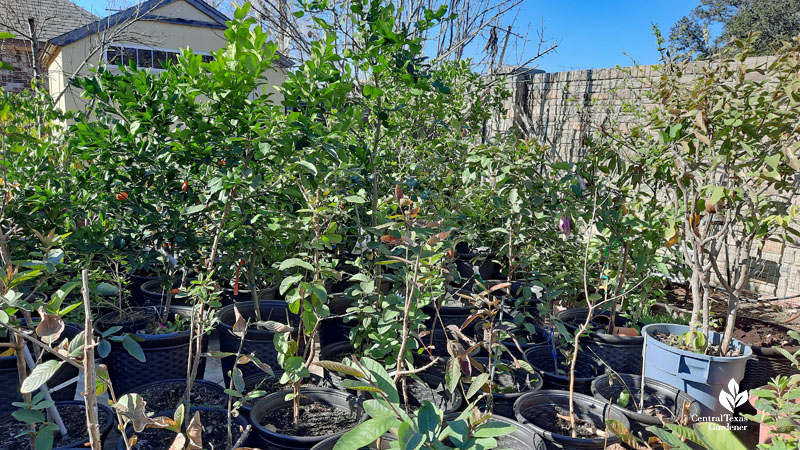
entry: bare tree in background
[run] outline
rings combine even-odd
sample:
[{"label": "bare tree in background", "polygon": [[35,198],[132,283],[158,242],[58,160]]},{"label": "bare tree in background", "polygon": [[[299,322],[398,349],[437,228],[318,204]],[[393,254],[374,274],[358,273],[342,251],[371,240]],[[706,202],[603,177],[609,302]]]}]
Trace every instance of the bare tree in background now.
[{"label": "bare tree in background", "polygon": [[[544,38],[543,27],[536,35],[533,51],[529,52],[531,23],[518,24],[519,14],[526,5],[526,0],[394,0],[398,13],[398,23],[410,26],[422,18],[426,9],[437,9],[444,4],[454,18],[440,26],[428,30],[425,35],[419,37],[435,44],[434,48],[427,48],[428,55],[433,61],[458,60],[470,57],[476,71],[493,73],[509,60],[513,66],[525,66],[545,54],[555,50],[557,43]],[[312,20],[307,17],[297,18],[288,0],[253,0],[253,15],[278,42],[282,52],[287,56],[303,60],[310,50],[310,42],[321,37],[319,30],[312,26]],[[351,0],[333,1],[323,13],[337,28],[340,38],[337,44],[339,51],[356,45],[353,25],[349,19]],[[514,31],[518,28],[523,28],[524,32]]]}]

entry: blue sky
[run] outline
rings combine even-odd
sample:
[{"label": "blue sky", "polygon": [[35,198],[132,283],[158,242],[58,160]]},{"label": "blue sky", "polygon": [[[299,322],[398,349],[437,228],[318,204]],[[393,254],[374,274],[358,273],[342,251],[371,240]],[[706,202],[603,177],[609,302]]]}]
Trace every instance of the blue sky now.
[{"label": "blue sky", "polygon": [[[534,63],[540,68],[550,72],[631,65],[631,57],[641,64],[654,64],[659,59],[651,29],[652,23],[657,23],[666,36],[674,22],[690,12],[700,1],[693,0],[526,0],[525,7],[515,23],[517,33],[524,34],[528,31],[527,24],[531,23],[530,34],[532,40],[536,41],[536,34],[544,18],[545,37],[561,42],[556,53],[547,55]],[[106,15],[105,7],[109,4],[121,4],[123,0],[73,0],[98,15]],[[526,48],[523,56],[527,59],[535,53],[535,41]]]}]

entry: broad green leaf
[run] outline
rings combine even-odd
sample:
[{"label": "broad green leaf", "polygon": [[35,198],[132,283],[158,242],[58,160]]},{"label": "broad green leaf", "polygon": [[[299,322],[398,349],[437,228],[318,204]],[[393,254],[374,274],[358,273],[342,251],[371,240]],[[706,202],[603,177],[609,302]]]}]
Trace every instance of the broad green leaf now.
[{"label": "broad green leaf", "polygon": [[486,373],[480,373],[472,382],[468,390],[467,395],[467,399],[471,399],[489,380],[489,375]]},{"label": "broad green leaf", "polygon": [[390,429],[397,426],[400,422],[394,415],[382,415],[384,416],[374,417],[366,421],[347,432],[341,436],[334,446],[334,450],[357,450],[374,442],[378,439]]},{"label": "broad green leaf", "polygon": [[19,421],[32,424],[45,422],[45,416],[41,411],[35,410],[24,409],[20,409],[13,412],[12,416]]},{"label": "broad green leaf", "polygon": [[353,368],[340,362],[323,360],[313,363],[325,369],[363,379],[367,377],[365,374],[357,369]]},{"label": "broad green leaf", "polygon": [[446,371],[445,375],[446,381],[446,386],[449,392],[454,392],[458,385],[461,373],[461,369],[457,358],[450,358],[447,362],[446,367]]},{"label": "broad green leaf", "polygon": [[29,375],[25,379],[22,384],[20,391],[23,393],[31,393],[47,382],[64,363],[62,360],[49,360],[36,365]]},{"label": "broad green leaf", "polygon": [[125,350],[133,357],[142,363],[146,362],[145,356],[141,347],[137,341],[129,335],[125,335],[122,340],[122,344]]},{"label": "broad green leaf", "polygon": [[298,258],[292,258],[282,261],[278,269],[282,271],[296,267],[300,267],[310,271],[314,270],[313,266],[309,263]]},{"label": "broad green leaf", "polygon": [[487,422],[482,424],[474,431],[473,436],[480,438],[490,438],[507,435],[513,433],[517,428],[511,425],[500,422]]},{"label": "broad green leaf", "polygon": [[694,424],[694,429],[700,439],[706,446],[710,450],[746,450],[746,448],[739,440],[733,432],[722,427],[718,424],[707,422]]}]

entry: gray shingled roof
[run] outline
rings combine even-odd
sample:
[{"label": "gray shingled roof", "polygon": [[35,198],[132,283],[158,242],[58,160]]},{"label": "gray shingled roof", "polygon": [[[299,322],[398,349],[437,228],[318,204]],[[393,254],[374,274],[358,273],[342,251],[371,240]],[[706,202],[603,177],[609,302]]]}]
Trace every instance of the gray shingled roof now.
[{"label": "gray shingled roof", "polygon": [[37,24],[37,31],[40,41],[46,41],[52,38],[84,26],[97,20],[97,17],[69,0],[0,0],[0,31],[9,32],[16,35],[29,35],[28,19],[32,17]]}]

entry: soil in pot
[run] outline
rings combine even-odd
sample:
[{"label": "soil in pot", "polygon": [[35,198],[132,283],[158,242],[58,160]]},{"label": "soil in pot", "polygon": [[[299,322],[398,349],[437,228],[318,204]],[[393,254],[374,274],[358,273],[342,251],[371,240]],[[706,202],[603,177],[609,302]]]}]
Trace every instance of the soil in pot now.
[{"label": "soil in pot", "polygon": [[[200,412],[200,419],[203,429],[202,438],[203,448],[212,449],[227,449],[227,410],[219,408],[197,408]],[[131,448],[135,450],[164,450],[170,447],[175,438],[175,432],[168,430],[147,428],[142,433],[137,433],[138,443]],[[245,421],[238,420],[233,422],[233,441],[237,440],[241,433],[240,428]],[[165,416],[172,417],[173,411],[157,413],[153,416]],[[192,416],[187,414],[185,420],[190,420]]]},{"label": "soil in pot", "polygon": [[[417,375],[418,379],[406,377],[406,388],[408,411],[415,411],[420,408],[425,400],[427,400],[446,413],[453,412],[462,406],[463,400],[460,392],[449,393],[446,388],[444,380],[445,379],[422,373]],[[406,397],[402,388],[402,384],[399,382],[397,388],[400,395],[400,405],[406,405]]]},{"label": "soil in pot", "polygon": [[[258,398],[280,391],[287,388],[287,385],[280,383],[281,372],[276,372],[274,377],[264,374],[259,374],[248,377],[244,379],[245,385],[245,392],[264,391],[264,395]],[[301,384],[301,388],[314,387],[329,387],[322,378],[313,374],[309,377],[306,377]],[[257,398],[242,405],[243,411],[248,412],[254,402],[259,399]]]},{"label": "soil in pot", "polygon": [[278,433],[300,437],[313,437],[331,435],[353,427],[359,422],[358,416],[352,411],[341,407],[316,403],[300,404],[300,417],[298,424],[294,424],[294,416],[291,404],[269,411],[261,421],[261,425],[265,428]]},{"label": "soil in pot", "polygon": [[[53,448],[79,448],[90,439],[87,432],[85,408],[80,404],[56,404],[67,431],[67,436],[63,437],[56,431],[53,436],[54,440]],[[0,450],[19,450],[30,449],[30,441],[27,434],[23,434],[27,429],[26,424],[15,419],[10,414],[0,419]],[[112,417],[108,410],[99,407],[98,414],[100,431],[111,425]]]},{"label": "soil in pot", "polygon": [[99,318],[95,322],[95,328],[98,330],[107,330],[115,326],[122,326],[121,332],[126,333],[134,333],[147,327],[148,324],[153,323],[158,320],[159,317],[156,309],[136,307],[111,312]]},{"label": "soil in pot", "polygon": [[[186,386],[185,380],[181,380],[176,379],[154,383],[136,388],[135,392],[142,396],[146,403],[146,409],[151,412],[169,410],[175,409],[178,405],[183,403]],[[228,397],[220,386],[212,383],[200,380],[196,380],[192,386],[190,405],[197,406],[226,406]]]},{"label": "soil in pot", "polygon": [[[688,344],[680,335],[660,333],[652,335],[661,342],[669,346],[688,352],[695,352],[694,347]],[[733,345],[732,344],[724,355],[728,357],[734,357],[743,355],[741,349]],[[706,355],[720,355],[720,345],[711,344],[707,346]]]},{"label": "soil in pot", "polygon": [[772,323],[745,317],[737,317],[734,331],[732,337],[752,346],[765,347],[783,347],[790,351],[800,348],[800,344],[789,336],[786,332],[788,328]]}]

